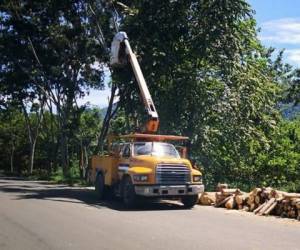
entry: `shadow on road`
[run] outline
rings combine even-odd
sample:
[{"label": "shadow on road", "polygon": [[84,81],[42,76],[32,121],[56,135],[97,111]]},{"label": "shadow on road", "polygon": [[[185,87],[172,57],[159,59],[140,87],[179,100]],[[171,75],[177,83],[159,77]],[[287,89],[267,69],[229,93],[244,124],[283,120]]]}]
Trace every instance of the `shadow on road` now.
[{"label": "shadow on road", "polygon": [[57,185],[51,184],[47,182],[36,182],[21,180],[10,180],[2,181],[1,182],[2,178],[0,178],[0,192],[3,192],[12,194],[14,199],[18,200],[29,199],[48,200],[58,202],[77,203],[86,204],[100,209],[104,207],[112,209],[119,211],[148,211],[175,210],[186,209],[178,203],[174,202],[156,201],[145,201],[137,206],[135,209],[126,209],[120,201],[116,199],[107,199],[103,201],[99,201],[96,196],[94,190],[80,187],[71,187],[64,185]]}]

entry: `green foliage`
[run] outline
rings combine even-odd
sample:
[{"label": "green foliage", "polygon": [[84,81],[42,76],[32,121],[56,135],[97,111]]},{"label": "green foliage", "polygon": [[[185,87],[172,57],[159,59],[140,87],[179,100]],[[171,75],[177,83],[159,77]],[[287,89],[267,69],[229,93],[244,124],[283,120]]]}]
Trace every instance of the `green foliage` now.
[{"label": "green foliage", "polygon": [[292,84],[288,85],[287,92],[286,100],[285,101],[293,103],[294,105],[298,105],[300,102],[300,69],[296,69],[291,73],[289,77],[291,78],[291,83]]},{"label": "green foliage", "polygon": [[292,121],[281,121],[279,125],[279,129],[272,139],[271,146],[266,152],[261,152],[257,155],[255,159],[257,167],[257,177],[263,184],[285,189],[289,191],[300,191],[299,179],[300,175],[300,120],[297,119]]},{"label": "green foliage", "polygon": [[28,139],[25,124],[24,117],[21,112],[14,108],[10,106],[7,110],[1,110],[0,115],[0,154],[1,156],[0,169],[3,169],[8,172],[20,173],[22,169],[26,166],[26,162],[28,162]]},{"label": "green foliage", "polygon": [[88,145],[92,144],[95,146],[96,143],[95,138],[96,140],[96,135],[100,133],[99,132],[101,127],[101,122],[102,118],[101,115],[101,111],[99,108],[93,107],[92,108],[86,107],[82,112],[79,119],[79,123],[77,126],[77,139],[82,141],[84,145]]},{"label": "green foliage", "polygon": [[[38,115],[43,107],[41,124],[37,139],[35,162],[35,174],[49,176],[57,182],[78,179],[87,163],[88,156],[95,150],[98,138],[104,142],[106,133],[100,133],[102,118],[98,109],[76,106],[76,99],[85,95],[90,88],[103,88],[104,71],[108,61],[107,47],[114,33],[115,19],[120,24],[120,28],[127,32],[133,48],[137,55],[160,116],[160,133],[185,135],[191,138],[191,155],[202,168],[207,188],[213,188],[217,182],[226,182],[246,189],[256,185],[268,185],[299,192],[300,162],[299,120],[283,121],[279,111],[282,101],[294,105],[299,104],[299,72],[283,62],[283,51],[274,59],[274,49],[263,47],[257,37],[256,24],[251,8],[245,0],[212,0],[160,1],[137,0],[123,1],[44,1],[40,2],[24,1],[5,1],[0,3],[0,50],[1,54],[0,85],[0,124],[1,168],[8,170],[11,164],[14,171],[24,172],[29,160],[29,144],[26,123],[38,128]],[[145,114],[131,67],[113,69],[111,86],[117,86],[120,100],[115,118],[111,122],[110,132],[121,134],[138,130],[144,122]],[[120,12],[116,19],[115,8]],[[110,122],[104,119],[105,128]]]},{"label": "green foliage", "polygon": [[[280,114],[277,108],[285,89],[289,89],[292,79],[297,80],[289,75],[292,68],[282,62],[282,51],[274,61],[271,57],[273,50],[264,48],[257,38],[256,25],[250,6],[244,1],[194,1],[124,1],[134,12],[126,17],[122,28],[128,33],[132,46],[140,58],[140,63],[161,119],[160,133],[179,134],[188,135],[191,139],[191,155],[202,166],[207,187],[212,189],[217,182],[227,182],[248,188],[254,185],[269,183],[268,179],[258,178],[260,167],[267,171],[263,174],[270,174],[266,162],[261,165],[256,161],[260,152],[265,158],[275,146],[274,140],[277,135],[283,133],[280,129]],[[137,119],[139,124],[143,123],[143,111],[138,89],[130,69],[114,70],[113,79],[119,83],[119,88],[123,94],[120,98],[121,108],[125,113],[125,124],[131,124],[132,131]],[[299,164],[299,159],[295,158],[293,162]],[[276,161],[274,154],[270,160]],[[285,176],[285,171],[279,173]],[[283,161],[282,166],[288,163]]]},{"label": "green foliage", "polygon": [[[112,32],[110,25],[110,5],[101,0],[96,3],[88,1],[44,1],[38,2],[26,1],[5,1],[0,3],[0,55],[0,105],[5,107],[7,101],[13,102],[16,107],[22,109],[23,115],[27,118],[27,112],[39,103],[39,114],[44,113],[45,107],[56,113],[57,124],[55,139],[58,143],[59,148],[51,151],[51,162],[53,162],[54,153],[59,154],[60,164],[64,166],[65,175],[68,175],[68,167],[70,163],[69,146],[75,136],[81,111],[76,104],[76,99],[84,96],[90,88],[104,89],[104,67],[108,60],[106,43],[103,39],[104,34],[110,39]],[[26,118],[30,144],[30,169],[32,169],[37,135],[39,131],[40,122],[35,126],[30,125],[30,120]]]},{"label": "green foliage", "polygon": [[[10,107],[1,111],[0,116],[0,134],[1,158],[0,169],[6,170],[7,172],[11,171],[28,176],[31,176],[28,172],[27,166],[29,159],[29,145],[25,119],[21,112],[12,107]],[[56,172],[59,167],[61,167],[59,159],[60,157],[59,144],[60,142],[58,134],[58,116],[47,111],[43,114],[44,118],[41,127],[41,133],[38,134],[35,158],[35,169],[31,175],[33,179],[37,177],[45,178],[49,178],[52,172]],[[100,109],[87,107],[82,109],[77,123],[73,121],[75,128],[75,136],[70,140],[68,145],[71,161],[72,168],[78,171],[75,175],[72,171],[70,167],[70,173],[71,179],[75,176],[79,175],[79,160],[83,151],[90,155],[96,145],[102,119],[100,113]],[[35,120],[36,113],[30,113],[30,119]]]},{"label": "green foliage", "polygon": [[52,181],[52,182],[60,184],[64,184],[66,183],[72,186],[75,184],[79,184],[83,185],[86,183],[82,179],[80,175],[79,168],[76,166],[71,166],[70,168],[69,175],[67,176],[65,176],[62,168],[59,168],[49,176],[48,175],[48,180]]}]

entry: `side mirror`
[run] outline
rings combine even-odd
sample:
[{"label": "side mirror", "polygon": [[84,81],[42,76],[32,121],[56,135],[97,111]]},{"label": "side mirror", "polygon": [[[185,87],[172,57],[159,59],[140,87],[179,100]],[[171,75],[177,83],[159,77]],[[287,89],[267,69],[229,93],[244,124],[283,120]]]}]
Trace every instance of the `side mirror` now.
[{"label": "side mirror", "polygon": [[199,169],[197,165],[195,160],[194,159],[190,159],[191,164],[193,169],[199,170]]},{"label": "side mirror", "polygon": [[181,158],[187,158],[187,148],[185,147],[178,147],[179,155],[180,153]]}]

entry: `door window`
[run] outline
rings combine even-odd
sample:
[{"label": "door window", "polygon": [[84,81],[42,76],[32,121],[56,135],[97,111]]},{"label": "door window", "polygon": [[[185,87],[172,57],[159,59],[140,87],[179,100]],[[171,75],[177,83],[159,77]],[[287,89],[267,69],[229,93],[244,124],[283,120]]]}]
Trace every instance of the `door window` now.
[{"label": "door window", "polygon": [[125,158],[129,158],[131,154],[130,153],[130,144],[126,144],[128,145],[125,145],[123,152],[123,157]]}]

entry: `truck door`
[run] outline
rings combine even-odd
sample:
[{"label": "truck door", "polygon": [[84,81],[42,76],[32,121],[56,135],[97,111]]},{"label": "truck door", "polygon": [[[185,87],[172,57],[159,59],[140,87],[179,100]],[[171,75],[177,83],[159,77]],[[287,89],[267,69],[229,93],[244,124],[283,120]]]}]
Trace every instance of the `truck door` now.
[{"label": "truck door", "polygon": [[124,145],[123,148],[120,160],[118,165],[118,169],[119,179],[121,180],[124,174],[126,174],[128,171],[130,166],[131,150],[131,144],[128,143]]}]

